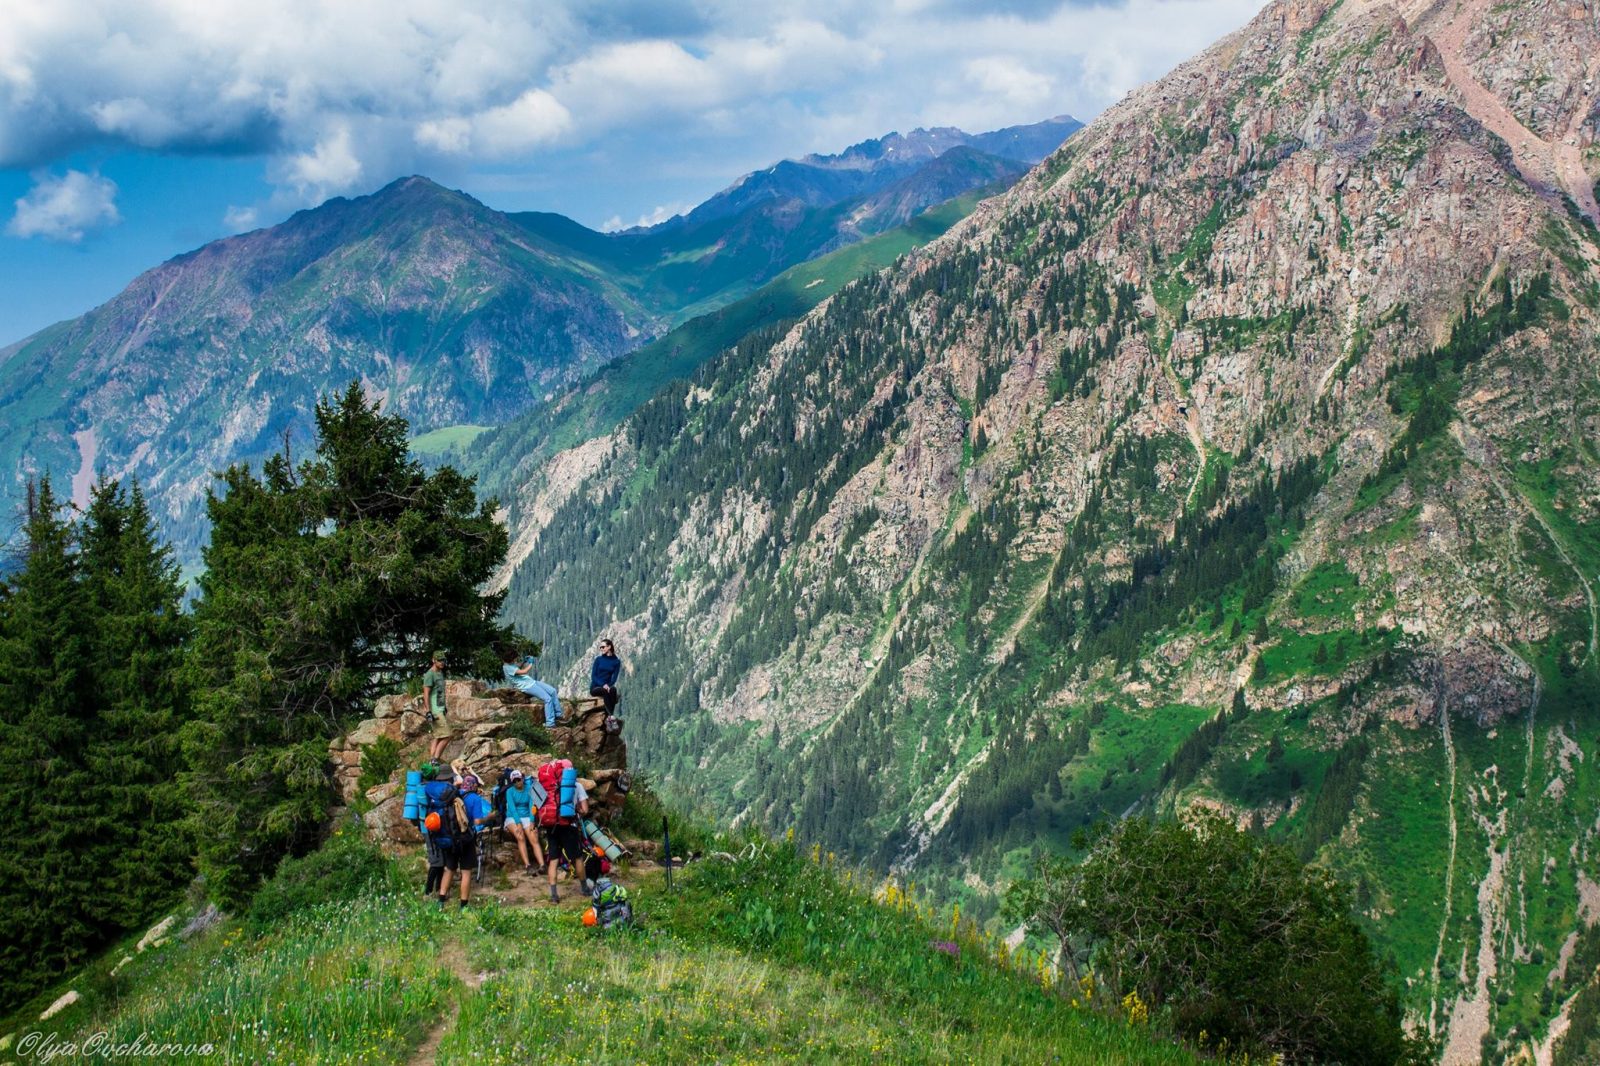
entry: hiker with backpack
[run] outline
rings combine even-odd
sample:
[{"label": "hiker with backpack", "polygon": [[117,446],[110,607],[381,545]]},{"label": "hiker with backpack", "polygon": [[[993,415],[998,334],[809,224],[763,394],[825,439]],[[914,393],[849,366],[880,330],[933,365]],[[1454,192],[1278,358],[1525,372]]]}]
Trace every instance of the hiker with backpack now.
[{"label": "hiker with backpack", "polygon": [[614,715],[619,699],[619,694],[616,686],[621,670],[621,660],[617,657],[613,642],[609,639],[602,639],[599,643],[600,654],[593,661],[591,672],[591,683],[590,696],[603,699],[607,715]]},{"label": "hiker with backpack", "polygon": [[476,864],[476,843],[469,814],[461,792],[456,783],[459,775],[449,767],[440,767],[434,780],[424,786],[424,827],[438,849],[444,869],[438,887],[438,904],[441,911],[447,905],[453,874],[460,874],[459,907],[464,910],[468,906],[472,872]]},{"label": "hiker with backpack", "polygon": [[[424,892],[424,899],[432,898],[437,891],[444,875],[444,858],[436,837],[427,827],[424,807],[424,814],[418,817],[417,823],[423,837],[427,868]],[[437,773],[437,767],[431,761],[421,764],[421,777],[426,782],[431,784]],[[426,796],[426,785],[424,785],[424,796]]]},{"label": "hiker with backpack", "polygon": [[[527,874],[532,876],[536,865],[541,868],[545,866],[545,856],[540,841],[536,818],[545,798],[544,792],[537,782],[526,778],[520,768],[509,771],[509,777],[503,792],[505,807],[505,828],[515,842]],[[532,849],[533,861],[529,860],[529,849]]]},{"label": "hiker with backpack", "polygon": [[431,727],[430,749],[428,759],[432,761],[441,759],[447,745],[454,736],[454,732],[448,720],[446,710],[443,652],[433,651],[429,668],[422,678],[422,701],[425,715]]},{"label": "hiker with backpack", "polygon": [[520,659],[514,649],[507,644],[500,648],[503,675],[509,685],[545,702],[545,727],[549,728],[555,725],[561,711],[557,689],[533,676],[536,656],[528,656]]},{"label": "hiker with backpack", "polygon": [[539,767],[538,782],[547,795],[539,810],[539,823],[546,835],[547,844],[546,861],[550,901],[559,904],[557,881],[558,864],[563,861],[574,867],[588,855],[587,843],[578,822],[587,815],[589,808],[587,790],[578,778],[576,770],[569,760],[562,759],[549,762]]}]

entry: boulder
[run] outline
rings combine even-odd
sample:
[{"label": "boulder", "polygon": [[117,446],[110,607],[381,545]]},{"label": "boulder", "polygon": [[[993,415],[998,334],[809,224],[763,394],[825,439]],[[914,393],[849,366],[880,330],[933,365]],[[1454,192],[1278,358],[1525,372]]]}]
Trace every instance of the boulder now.
[{"label": "boulder", "polygon": [[374,718],[385,719],[401,717],[402,713],[412,709],[413,705],[419,702],[418,698],[407,696],[403,694],[391,694],[379,698],[374,705]]},{"label": "boulder", "polygon": [[137,952],[143,952],[148,948],[156,945],[158,941],[165,937],[175,923],[177,915],[169,915],[146,932],[138,942],[136,948]]},{"label": "boulder", "polygon": [[382,783],[367,790],[365,794],[366,799],[375,806],[381,804],[393,796],[403,793],[404,787],[402,783],[393,781]]},{"label": "boulder", "polygon": [[40,1022],[46,1020],[76,1003],[82,998],[76,990],[71,990],[61,996],[42,1012],[39,1018]]},{"label": "boulder", "polygon": [[190,938],[209,929],[222,921],[225,917],[213,902],[208,904],[186,924],[179,934],[179,938],[185,940]]},{"label": "boulder", "polygon": [[110,975],[114,977],[126,966],[134,961],[133,955],[126,955],[110,970]]},{"label": "boulder", "polygon": [[381,846],[392,849],[399,846],[414,845],[421,842],[421,835],[415,824],[404,818],[403,795],[396,794],[390,796],[375,806],[363,816],[363,822],[375,841]]},{"label": "boulder", "polygon": [[395,718],[374,718],[364,720],[345,737],[345,749],[363,748],[384,737],[397,741],[401,741],[401,721]]}]

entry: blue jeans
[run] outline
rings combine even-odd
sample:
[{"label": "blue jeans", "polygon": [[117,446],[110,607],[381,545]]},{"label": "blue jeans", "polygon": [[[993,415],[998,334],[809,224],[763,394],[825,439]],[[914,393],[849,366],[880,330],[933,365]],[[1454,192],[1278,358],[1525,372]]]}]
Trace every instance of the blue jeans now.
[{"label": "blue jeans", "polygon": [[516,681],[516,687],[522,691],[541,699],[545,704],[545,727],[554,727],[561,710],[557,690],[551,685],[530,677],[525,677]]}]

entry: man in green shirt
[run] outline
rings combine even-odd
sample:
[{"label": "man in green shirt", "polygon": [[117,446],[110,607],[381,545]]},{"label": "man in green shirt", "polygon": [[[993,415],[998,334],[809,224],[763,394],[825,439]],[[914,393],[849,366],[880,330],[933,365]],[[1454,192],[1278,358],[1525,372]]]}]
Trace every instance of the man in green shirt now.
[{"label": "man in green shirt", "polygon": [[435,761],[442,759],[445,748],[454,735],[446,714],[443,653],[435,651],[432,656],[430,668],[422,677],[422,699],[425,710],[431,713],[432,732],[429,759]]}]

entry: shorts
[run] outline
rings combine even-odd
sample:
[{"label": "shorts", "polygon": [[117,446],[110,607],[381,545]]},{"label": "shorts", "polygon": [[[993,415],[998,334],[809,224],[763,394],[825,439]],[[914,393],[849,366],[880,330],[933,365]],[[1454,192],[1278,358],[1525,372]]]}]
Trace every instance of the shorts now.
[{"label": "shorts", "polygon": [[451,738],[456,734],[446,715],[442,713],[436,713],[431,732],[433,737],[443,739]]},{"label": "shorts", "polygon": [[458,836],[451,847],[441,847],[440,851],[446,868],[452,871],[466,869],[470,871],[476,867],[477,859],[476,842],[473,834],[468,833]]},{"label": "shorts", "polygon": [[513,817],[508,815],[505,822],[506,827],[519,826],[526,831],[532,832],[537,830],[535,820],[531,817]]},{"label": "shorts", "polygon": [[584,835],[576,825],[558,825],[547,827],[547,838],[546,855],[549,860],[564,858],[569,862],[575,862],[583,858],[587,851]]}]

